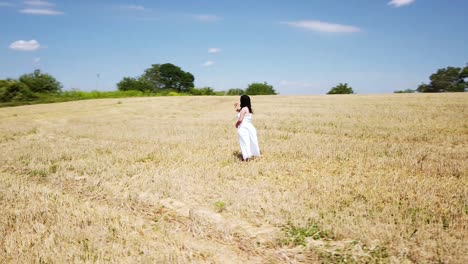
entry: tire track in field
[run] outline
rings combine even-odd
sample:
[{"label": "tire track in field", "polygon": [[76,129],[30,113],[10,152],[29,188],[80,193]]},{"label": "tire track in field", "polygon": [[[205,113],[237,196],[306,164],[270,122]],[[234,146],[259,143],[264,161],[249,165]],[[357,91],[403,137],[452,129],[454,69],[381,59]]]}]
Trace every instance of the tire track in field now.
[{"label": "tire track in field", "polygon": [[[92,203],[94,208],[99,207],[108,208],[118,212],[122,215],[128,215],[133,218],[142,220],[149,225],[160,223],[186,235],[183,236],[188,238],[184,242],[181,250],[193,252],[194,260],[197,259],[203,262],[211,260],[215,263],[274,263],[278,261],[274,251],[263,248],[256,248],[254,243],[248,243],[251,238],[246,238],[235,233],[233,239],[226,239],[226,234],[222,233],[216,234],[219,230],[211,228],[212,220],[216,218],[216,214],[202,209],[192,210],[190,215],[180,214],[172,207],[168,204],[174,204],[171,199],[164,199],[159,203],[153,204],[143,200],[138,200],[113,197],[103,192],[97,192],[90,191],[88,184],[93,185],[93,183],[87,181],[82,178],[74,179],[70,178],[53,180],[39,180],[29,177],[28,181],[44,188],[44,187],[62,195],[72,196],[74,200],[78,201]],[[157,238],[158,234],[146,228],[144,236]],[[255,227],[251,232],[256,234]]]}]

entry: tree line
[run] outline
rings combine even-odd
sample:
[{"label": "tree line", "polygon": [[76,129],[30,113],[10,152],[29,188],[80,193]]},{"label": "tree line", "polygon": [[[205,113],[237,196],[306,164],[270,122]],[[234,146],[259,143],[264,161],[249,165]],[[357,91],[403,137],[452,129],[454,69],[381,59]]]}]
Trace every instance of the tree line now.
[{"label": "tree line", "polygon": [[[468,91],[468,64],[464,68],[458,67],[448,67],[439,69],[429,77],[430,83],[428,84],[422,83],[415,89],[396,90],[394,93],[413,93],[417,92],[422,93],[431,93],[454,92],[464,92]],[[353,89],[346,84],[341,83],[333,88],[326,94],[352,94],[354,93]]]},{"label": "tree line", "polygon": [[[11,102],[23,102],[43,100],[43,102],[63,101],[80,99],[126,97],[131,96],[188,95],[240,95],[244,94],[253,95],[277,95],[274,87],[266,82],[257,82],[249,84],[246,89],[238,88],[233,88],[226,91],[215,91],[210,87],[194,88],[195,76],[189,72],[183,71],[180,67],[170,63],[164,64],[154,64],[143,72],[142,76],[134,77],[124,77],[117,85],[117,92],[83,92],[77,90],[67,91],[62,91],[63,85],[52,76],[38,69],[31,73],[22,75],[17,79],[8,78],[0,81],[0,103]],[[409,89],[393,92],[397,93],[412,93],[416,92],[423,93],[460,92],[468,91],[468,64],[464,67],[449,67],[440,69],[431,75],[429,84],[422,83],[415,89]],[[341,83],[329,90],[328,94],[353,94],[355,90],[346,83]]]},{"label": "tree line", "polygon": [[27,103],[57,102],[84,99],[109,98],[139,96],[196,95],[238,95],[246,93],[253,95],[277,94],[272,85],[265,83],[251,83],[245,90],[236,88],[225,91],[215,91],[210,87],[195,88],[194,82],[196,78],[189,72],[183,71],[180,67],[170,63],[163,64],[153,64],[150,68],[146,69],[142,75],[137,77],[124,77],[121,81],[117,83],[117,91],[101,92],[97,91],[85,92],[74,89],[70,91],[62,91],[63,85],[50,74],[44,73],[37,69],[33,73],[23,74],[17,79],[7,78],[0,81],[0,101],[1,105],[19,105]]},{"label": "tree line", "polygon": [[413,93],[417,92],[422,93],[431,93],[454,92],[466,92],[468,89],[468,64],[464,67],[448,67],[439,69],[429,77],[430,81],[428,84],[422,83],[415,89],[410,89],[394,91],[394,93]]},{"label": "tree line", "polygon": [[[154,64],[149,68],[146,69],[143,74],[137,77],[125,77],[117,84],[118,90],[124,91],[135,90],[143,92],[157,93],[163,91],[182,93],[187,93],[191,95],[216,95],[216,93],[211,87],[195,88],[194,84],[195,78],[190,72],[183,71],[180,67],[170,63],[166,63],[164,64]],[[277,94],[272,85],[265,82],[263,83],[251,83],[245,90],[238,88],[234,88],[224,92],[219,92],[220,94],[233,95],[240,95],[245,93],[251,95],[273,95]]]}]

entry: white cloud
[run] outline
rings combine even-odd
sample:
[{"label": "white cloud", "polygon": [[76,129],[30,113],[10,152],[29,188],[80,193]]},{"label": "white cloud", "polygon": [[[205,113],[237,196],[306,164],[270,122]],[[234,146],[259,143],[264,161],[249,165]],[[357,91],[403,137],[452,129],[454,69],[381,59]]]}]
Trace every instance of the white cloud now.
[{"label": "white cloud", "polygon": [[148,10],[148,9],[141,5],[121,5],[120,8],[126,10],[139,11],[143,11]]},{"label": "white cloud", "polygon": [[18,12],[25,14],[40,15],[62,15],[65,13],[63,12],[51,9],[44,9],[26,8],[28,9],[23,9]]},{"label": "white cloud", "polygon": [[55,4],[51,2],[40,0],[29,0],[23,2],[26,6],[26,8],[20,10],[19,12],[24,14],[39,15],[61,15],[65,13],[54,9]]},{"label": "white cloud", "polygon": [[221,52],[221,49],[219,48],[209,48],[208,51],[208,53],[213,54]]},{"label": "white cloud", "polygon": [[201,65],[204,65],[202,66],[208,67],[213,65],[216,63],[213,61],[207,61]]},{"label": "white cloud", "polygon": [[280,23],[285,24],[294,27],[300,28],[308,30],[320,32],[337,33],[352,33],[359,32],[362,30],[359,28],[354,26],[348,25],[328,23],[315,20],[301,20],[303,21],[282,22]]},{"label": "white cloud", "polygon": [[392,0],[387,4],[395,7],[400,7],[402,6],[409,5],[415,2],[417,0]]},{"label": "white cloud", "polygon": [[35,40],[26,41],[22,40],[18,40],[10,44],[9,47],[10,49],[18,51],[35,51],[39,49],[41,47],[39,43]]},{"label": "white cloud", "polygon": [[204,22],[215,22],[223,19],[222,18],[222,17],[217,16],[213,15],[209,15],[206,14],[202,15],[196,15],[195,18],[196,20]]},{"label": "white cloud", "polygon": [[40,6],[44,7],[48,6],[50,7],[56,5],[50,2],[39,0],[30,0],[28,1],[24,1],[25,4],[31,6]]}]

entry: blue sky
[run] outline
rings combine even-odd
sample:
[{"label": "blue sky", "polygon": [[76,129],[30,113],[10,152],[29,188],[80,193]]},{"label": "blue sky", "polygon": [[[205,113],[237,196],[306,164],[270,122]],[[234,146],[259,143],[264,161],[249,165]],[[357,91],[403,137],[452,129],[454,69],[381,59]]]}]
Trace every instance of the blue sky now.
[{"label": "blue sky", "polygon": [[216,90],[247,87],[249,83],[266,81],[282,94],[322,94],[340,82],[349,83],[357,93],[389,93],[401,89],[416,88],[419,83],[428,81],[428,76],[438,69],[450,66],[464,66],[468,61],[468,35],[466,31],[468,24],[468,1],[464,0],[277,0],[190,0],[155,1],[133,0],[111,1],[90,1],[0,0],[0,78],[16,78],[37,68],[54,76],[63,84],[65,89],[77,88],[81,90],[116,90],[116,84],[125,76],[138,77],[147,68],[156,63],[173,63],[194,74],[196,87],[210,86]]}]

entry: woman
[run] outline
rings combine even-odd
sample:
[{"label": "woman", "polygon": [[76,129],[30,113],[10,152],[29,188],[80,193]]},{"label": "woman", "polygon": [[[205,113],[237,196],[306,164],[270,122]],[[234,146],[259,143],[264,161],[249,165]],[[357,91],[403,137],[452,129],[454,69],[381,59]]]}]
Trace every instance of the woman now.
[{"label": "woman", "polygon": [[240,109],[238,109],[238,103],[235,103],[234,105],[238,114],[238,119],[235,125],[236,129],[237,127],[239,141],[242,153],[243,161],[247,161],[254,156],[259,157],[260,155],[260,151],[259,149],[256,130],[252,123],[252,118],[253,110],[252,112],[250,97],[247,95],[242,95],[240,98]]}]

